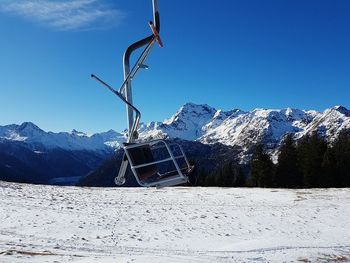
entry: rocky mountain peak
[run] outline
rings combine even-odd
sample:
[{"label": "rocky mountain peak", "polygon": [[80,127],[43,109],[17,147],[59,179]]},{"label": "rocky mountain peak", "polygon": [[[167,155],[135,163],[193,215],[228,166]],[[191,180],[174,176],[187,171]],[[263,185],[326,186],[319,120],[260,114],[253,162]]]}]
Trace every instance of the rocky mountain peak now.
[{"label": "rocky mountain peak", "polygon": [[[218,110],[206,104],[199,105],[192,103],[186,103],[170,118],[162,122],[151,122],[147,124],[141,123],[138,131],[141,140],[146,140],[158,138],[176,138],[193,141],[199,141],[206,144],[220,143],[225,145],[241,147],[243,151],[248,151],[255,143],[262,143],[273,152],[278,148],[285,135],[291,133],[297,139],[316,131],[330,141],[334,140],[342,129],[350,129],[350,111],[342,106],[335,106],[322,112],[289,108],[281,109],[257,109],[247,112],[237,109],[228,111]],[[112,130],[105,132],[90,135],[74,130],[69,133],[65,132],[57,133],[43,131],[33,123],[27,122],[18,125],[0,126],[0,139],[16,141],[24,141],[28,144],[41,144],[48,148],[61,148],[71,150],[111,150],[118,149],[122,143],[126,140],[125,133],[119,133]]]}]

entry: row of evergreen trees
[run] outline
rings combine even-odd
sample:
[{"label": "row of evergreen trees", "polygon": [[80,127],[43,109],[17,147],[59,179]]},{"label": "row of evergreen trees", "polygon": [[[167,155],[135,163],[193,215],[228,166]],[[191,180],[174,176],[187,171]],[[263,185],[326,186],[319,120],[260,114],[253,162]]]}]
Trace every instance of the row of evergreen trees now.
[{"label": "row of evergreen trees", "polygon": [[296,143],[293,139],[292,135],[287,135],[281,146],[277,164],[273,163],[270,157],[263,149],[261,145],[257,145],[253,154],[251,162],[249,176],[245,174],[241,166],[230,163],[215,171],[209,174],[202,172],[198,175],[197,185],[204,186],[214,186],[237,187],[246,186],[269,187],[296,188],[327,187],[350,187],[350,134],[346,131],[341,131],[335,142],[328,143],[316,133],[312,135],[304,137]]},{"label": "row of evergreen trees", "polygon": [[342,131],[334,143],[329,144],[315,133],[302,139],[296,144],[293,140],[292,135],[288,135],[281,146],[277,164],[275,166],[268,155],[263,151],[261,146],[256,147],[252,160],[251,167],[251,184],[260,187],[277,187],[294,188],[301,187],[305,188],[316,187],[350,187],[350,136],[348,132]]},{"label": "row of evergreen trees", "polygon": [[228,162],[220,169],[213,171],[209,174],[202,170],[198,173],[197,178],[195,185],[200,186],[208,186],[231,187],[241,187],[246,186],[246,176],[241,166],[237,165],[232,162]]}]

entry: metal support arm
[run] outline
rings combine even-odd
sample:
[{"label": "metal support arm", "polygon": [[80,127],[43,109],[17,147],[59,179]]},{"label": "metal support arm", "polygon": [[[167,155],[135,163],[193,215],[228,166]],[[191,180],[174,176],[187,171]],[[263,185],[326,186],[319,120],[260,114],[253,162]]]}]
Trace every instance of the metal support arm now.
[{"label": "metal support arm", "polygon": [[[122,92],[128,102],[133,103],[132,93],[131,80],[127,80],[130,70],[130,59],[133,52],[142,47],[153,42],[155,39],[155,35],[153,34],[149,36],[134,43],[127,48],[125,52],[123,57],[124,73],[124,79],[126,80],[125,87]],[[158,0],[152,0],[153,8],[153,24],[155,28],[158,33],[160,32],[160,18],[158,10]],[[129,138],[133,136],[130,132],[132,125],[133,127],[134,119],[132,107],[127,106],[127,114],[129,134]],[[135,138],[131,138],[131,142],[133,142]]]},{"label": "metal support arm", "polygon": [[[132,92],[132,88],[131,84],[133,79],[136,75],[140,68],[148,68],[144,63],[151,51],[156,41],[162,47],[163,45],[159,35],[160,29],[160,18],[158,10],[158,0],[152,0],[153,10],[153,22],[149,23],[152,33],[151,35],[140,40],[130,45],[124,52],[123,59],[124,81],[118,91],[113,88],[95,75],[90,75],[92,77],[110,90],[126,104],[128,128],[128,136],[127,143],[133,143],[138,137],[137,131],[141,116],[140,111],[133,105]],[[119,169],[119,173],[115,180],[117,185],[122,185],[125,181],[125,175],[128,164],[128,159],[123,157],[122,163]],[[132,53],[143,46],[146,46],[134,65],[130,70],[130,61]],[[176,168],[181,176],[181,172],[174,157],[171,152],[169,147],[165,143],[165,147],[167,148]],[[169,184],[174,183],[169,179]],[[186,163],[188,164],[187,158]]]},{"label": "metal support arm", "polygon": [[[131,134],[134,134],[137,130],[141,116],[141,114],[139,110],[133,105],[126,100],[123,95],[109,85],[94,74],[91,74],[91,77],[95,79],[95,80],[99,82],[106,87],[111,91],[125,103],[130,107],[132,108],[132,109],[136,114],[136,118],[130,131]],[[128,139],[128,143],[131,138],[129,135]]]}]

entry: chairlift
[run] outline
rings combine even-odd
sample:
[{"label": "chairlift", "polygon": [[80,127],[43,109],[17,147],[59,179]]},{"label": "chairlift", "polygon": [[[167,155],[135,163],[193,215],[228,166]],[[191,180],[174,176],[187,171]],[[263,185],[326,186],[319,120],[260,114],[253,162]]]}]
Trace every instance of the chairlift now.
[{"label": "chairlift", "polygon": [[[114,181],[116,185],[121,186],[126,182],[125,175],[129,164],[138,184],[145,187],[162,187],[179,185],[187,183],[189,174],[194,170],[194,166],[190,165],[182,146],[176,143],[171,143],[163,139],[158,139],[145,142],[138,142],[138,128],[141,116],[140,111],[134,106],[132,96],[132,81],[140,69],[149,69],[145,62],[156,42],[160,47],[164,47],[159,34],[160,30],[160,19],[158,9],[158,0],[152,0],[153,8],[153,21],[148,23],[153,34],[130,45],[126,50],[123,57],[124,81],[118,91],[94,74],[90,76],[107,88],[126,104],[128,132],[127,137],[127,141],[123,145],[124,153],[121,165],[117,176]],[[133,52],[145,46],[145,48],[131,69],[130,68],[130,58]]]}]

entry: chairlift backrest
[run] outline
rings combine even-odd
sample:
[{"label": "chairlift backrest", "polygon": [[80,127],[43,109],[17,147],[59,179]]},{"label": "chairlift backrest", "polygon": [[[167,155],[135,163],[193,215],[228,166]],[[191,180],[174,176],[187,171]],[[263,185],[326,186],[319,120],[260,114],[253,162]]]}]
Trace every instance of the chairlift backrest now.
[{"label": "chairlift backrest", "polygon": [[[149,144],[148,144],[140,146],[127,149],[128,153],[127,157],[131,160],[128,160],[135,166],[154,162],[154,158]],[[139,180],[144,181],[145,181],[149,178],[156,175],[159,171],[157,164],[152,164],[150,165],[138,168],[134,168],[138,176]],[[126,142],[125,146],[135,145],[133,144],[127,144]]]}]

